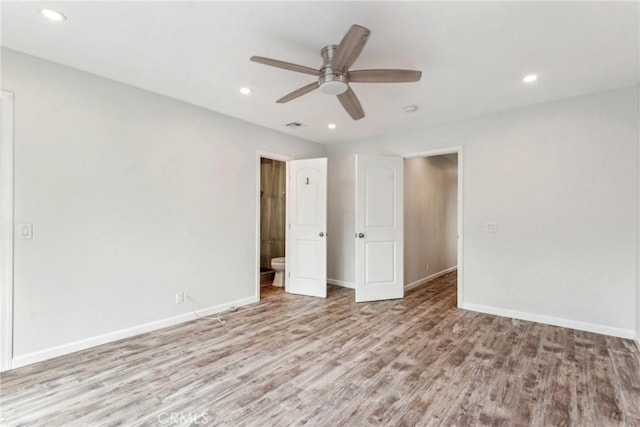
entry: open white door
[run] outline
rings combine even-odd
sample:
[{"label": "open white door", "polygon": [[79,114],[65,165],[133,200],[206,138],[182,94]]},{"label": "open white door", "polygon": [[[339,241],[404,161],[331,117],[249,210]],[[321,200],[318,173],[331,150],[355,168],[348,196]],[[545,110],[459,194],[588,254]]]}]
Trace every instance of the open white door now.
[{"label": "open white door", "polygon": [[326,238],[327,198],[327,158],[297,160],[288,162],[287,218],[288,224],[287,232],[285,288],[287,292],[304,295],[326,298],[327,289],[326,270],[327,249]]},{"label": "open white door", "polygon": [[356,159],[356,286],[355,298],[357,302],[402,298],[404,293],[403,276],[403,159],[398,157],[388,157],[364,155],[357,154]]}]

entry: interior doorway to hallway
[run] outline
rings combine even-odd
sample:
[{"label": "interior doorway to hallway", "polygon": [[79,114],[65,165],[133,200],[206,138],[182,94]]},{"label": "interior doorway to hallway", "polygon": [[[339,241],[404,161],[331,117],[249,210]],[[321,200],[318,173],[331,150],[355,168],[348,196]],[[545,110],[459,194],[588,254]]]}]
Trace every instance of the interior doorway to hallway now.
[{"label": "interior doorway to hallway", "polygon": [[[404,276],[405,291],[426,284],[439,277],[462,269],[462,187],[461,148],[420,153],[405,156],[404,167]],[[461,274],[458,274],[457,285],[459,306],[461,303]]]}]

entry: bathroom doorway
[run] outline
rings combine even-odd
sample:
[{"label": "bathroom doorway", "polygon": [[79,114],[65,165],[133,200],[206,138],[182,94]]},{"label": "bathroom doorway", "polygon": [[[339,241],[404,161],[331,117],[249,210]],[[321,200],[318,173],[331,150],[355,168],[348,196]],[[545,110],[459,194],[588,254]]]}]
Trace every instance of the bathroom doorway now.
[{"label": "bathroom doorway", "polygon": [[259,243],[259,298],[261,299],[284,292],[284,276],[286,232],[286,162],[272,158],[260,156],[260,184]]}]

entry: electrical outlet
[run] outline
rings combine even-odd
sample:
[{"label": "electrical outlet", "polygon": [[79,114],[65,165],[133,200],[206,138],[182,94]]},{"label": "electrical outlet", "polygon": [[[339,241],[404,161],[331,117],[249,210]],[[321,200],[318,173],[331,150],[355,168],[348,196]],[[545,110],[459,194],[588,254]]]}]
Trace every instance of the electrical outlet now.
[{"label": "electrical outlet", "polygon": [[184,302],[184,296],[185,296],[184,292],[179,292],[175,294],[175,303],[178,304],[183,304]]}]

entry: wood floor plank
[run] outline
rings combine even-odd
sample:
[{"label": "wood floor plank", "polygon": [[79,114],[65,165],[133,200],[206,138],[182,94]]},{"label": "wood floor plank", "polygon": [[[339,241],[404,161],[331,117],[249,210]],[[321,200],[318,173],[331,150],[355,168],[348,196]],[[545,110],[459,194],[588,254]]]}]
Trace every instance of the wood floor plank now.
[{"label": "wood floor plank", "polygon": [[221,316],[225,323],[207,317],[0,374],[0,424],[10,426],[156,426],[160,425],[265,426],[473,426],[477,425],[508,426],[640,426],[640,354],[632,341],[456,309],[455,277],[455,272],[408,292],[403,300],[355,304],[352,290],[330,286],[327,300],[286,294],[281,288],[265,287],[262,301]]}]

